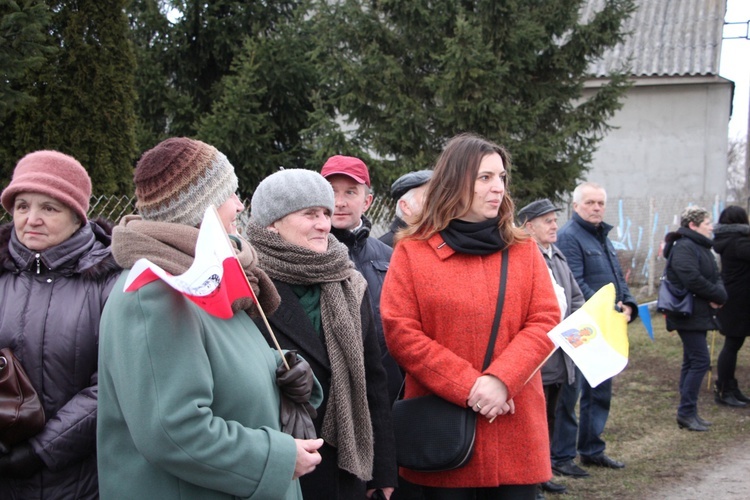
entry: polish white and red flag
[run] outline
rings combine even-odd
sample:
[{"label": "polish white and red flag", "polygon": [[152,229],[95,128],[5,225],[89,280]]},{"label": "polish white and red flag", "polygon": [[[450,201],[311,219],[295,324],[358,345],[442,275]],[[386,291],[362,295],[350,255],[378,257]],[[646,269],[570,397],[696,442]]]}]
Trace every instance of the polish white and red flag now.
[{"label": "polish white and red flag", "polygon": [[257,303],[257,298],[249,284],[215,208],[211,205],[206,211],[200,227],[196,245],[194,262],[186,272],[177,276],[169,273],[147,259],[140,259],[136,261],[129,273],[124,288],[124,292],[132,292],[156,280],[160,279],[210,314],[223,319],[227,319],[233,317],[232,304],[237,298],[250,297]]}]

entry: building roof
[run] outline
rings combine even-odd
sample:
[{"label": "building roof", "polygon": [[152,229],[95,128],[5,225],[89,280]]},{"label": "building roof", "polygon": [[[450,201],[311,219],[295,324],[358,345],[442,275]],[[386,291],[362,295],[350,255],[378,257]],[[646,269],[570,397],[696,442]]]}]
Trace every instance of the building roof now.
[{"label": "building roof", "polygon": [[[727,0],[635,0],[639,8],[624,25],[625,31],[630,33],[624,42],[605,52],[602,58],[592,63],[589,68],[593,77],[605,77],[611,72],[620,69],[630,60],[630,74],[636,77],[659,76],[718,75],[721,49],[723,27]],[[582,21],[586,22],[602,9],[607,0],[587,0],[582,7]]]}]

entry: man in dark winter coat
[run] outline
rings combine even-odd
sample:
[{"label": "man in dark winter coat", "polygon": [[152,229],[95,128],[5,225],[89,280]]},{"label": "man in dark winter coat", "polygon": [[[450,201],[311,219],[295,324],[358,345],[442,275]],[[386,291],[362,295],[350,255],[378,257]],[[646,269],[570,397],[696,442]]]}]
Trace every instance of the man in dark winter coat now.
[{"label": "man in dark winter coat", "polygon": [[396,200],[396,215],[389,228],[389,231],[382,235],[379,240],[391,247],[394,247],[394,237],[396,232],[404,227],[418,216],[422,209],[427,185],[432,176],[432,170],[421,170],[407,173],[397,179],[391,186],[391,197]]},{"label": "man in dark winter coat", "polygon": [[333,187],[335,198],[334,212],[331,218],[332,228],[331,233],[349,248],[349,257],[367,281],[382,357],[382,361],[388,377],[388,390],[391,403],[396,399],[403,379],[400,369],[388,352],[385,342],[380,314],[380,299],[383,281],[387,271],[392,252],[391,247],[370,236],[371,223],[364,214],[372,203],[373,198],[368,168],[361,159],[348,156],[336,155],[329,158],[322,168],[321,175],[327,179]]},{"label": "man in dark winter coat", "polygon": [[[566,258],[569,266],[586,300],[590,298],[605,284],[614,283],[616,290],[616,303],[612,305],[623,313],[629,322],[638,316],[637,302],[631,294],[626,282],[613,245],[607,235],[613,227],[603,221],[606,204],[606,191],[598,184],[587,182],[576,187],[573,194],[573,216],[558,232],[558,246]],[[552,448],[553,471],[559,474],[579,477],[589,475],[572,461],[576,457],[575,428],[579,429],[577,449],[582,464],[619,469],[626,465],[609,457],[604,453],[606,444],[601,437],[609,414],[612,392],[612,379],[604,381],[593,389],[584,378],[581,382],[580,425],[576,422],[575,414],[576,392],[563,389],[556,417],[557,429],[564,429],[560,437],[569,437],[568,442],[557,441]]]},{"label": "man in dark winter coat", "polygon": [[[557,240],[557,213],[561,209],[554,206],[549,199],[541,199],[528,204],[519,211],[518,216],[519,225],[525,229],[537,243],[550,270],[561,307],[561,320],[580,308],[585,301],[584,297],[562,253],[555,244]],[[545,393],[550,443],[555,441],[555,415],[561,389],[566,386],[575,391],[576,375],[575,366],[571,359],[560,349],[556,349],[541,369],[543,384]],[[566,486],[548,481],[541,484],[543,490],[552,493],[566,493]],[[571,437],[575,440],[575,434]]]}]

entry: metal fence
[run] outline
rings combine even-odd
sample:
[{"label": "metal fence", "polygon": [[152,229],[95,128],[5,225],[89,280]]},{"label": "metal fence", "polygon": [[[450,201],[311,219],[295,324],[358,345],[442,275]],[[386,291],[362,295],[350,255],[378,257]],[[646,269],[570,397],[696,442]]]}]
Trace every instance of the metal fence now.
[{"label": "metal fence", "polygon": [[[615,227],[609,235],[615,246],[621,264],[632,292],[640,299],[653,296],[665,264],[661,251],[661,245],[667,232],[676,230],[679,225],[679,215],[684,208],[691,205],[700,205],[712,212],[715,222],[726,203],[718,197],[684,197],[637,198],[609,200],[605,219]],[[100,216],[115,223],[125,215],[135,213],[135,198],[126,196],[91,196],[89,218]],[[386,232],[395,213],[395,202],[388,197],[378,196],[366,213],[373,224],[372,236],[377,237]],[[249,209],[241,213],[239,226],[242,233],[249,218]],[[571,209],[568,205],[560,215],[560,226],[570,215]],[[10,215],[4,214],[2,222],[10,222]],[[244,199],[244,205],[249,208],[249,199]]]},{"label": "metal fence", "polygon": [[[110,195],[95,195],[90,198],[90,205],[88,213],[89,219],[101,217],[115,223],[119,221],[125,215],[138,213],[135,207],[135,197]],[[373,202],[367,213],[373,224],[372,235],[377,237],[386,232],[395,212],[395,203],[392,199],[384,197],[377,197]],[[242,232],[249,219],[249,213],[250,199],[243,199],[243,203],[248,209],[240,214],[240,228]],[[3,211],[0,217],[0,223],[10,223],[11,217],[7,212]]]}]

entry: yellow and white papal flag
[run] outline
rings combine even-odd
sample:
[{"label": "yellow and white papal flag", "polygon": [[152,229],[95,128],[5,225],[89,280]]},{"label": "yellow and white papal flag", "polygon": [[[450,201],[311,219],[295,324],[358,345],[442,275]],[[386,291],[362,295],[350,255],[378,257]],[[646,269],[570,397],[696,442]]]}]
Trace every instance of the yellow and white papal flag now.
[{"label": "yellow and white papal flag", "polygon": [[624,315],[614,310],[615,296],[615,285],[610,283],[596,292],[580,309],[568,317],[548,333],[551,340],[568,354],[580,370],[592,388],[621,372],[627,366],[629,346],[627,331],[627,322]]}]

